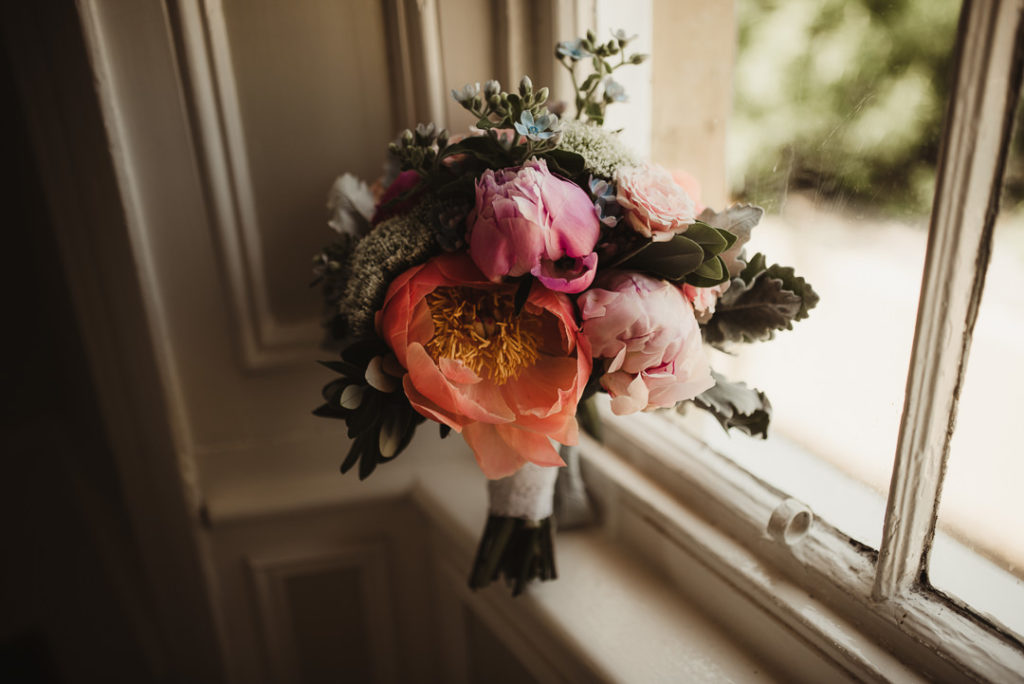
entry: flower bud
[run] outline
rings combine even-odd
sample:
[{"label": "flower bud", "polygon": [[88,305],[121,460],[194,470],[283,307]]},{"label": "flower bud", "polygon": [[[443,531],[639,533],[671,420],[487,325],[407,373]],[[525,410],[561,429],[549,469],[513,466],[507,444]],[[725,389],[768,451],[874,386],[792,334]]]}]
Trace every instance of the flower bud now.
[{"label": "flower bud", "polygon": [[422,145],[428,145],[432,143],[435,136],[436,125],[432,122],[427,124],[421,123],[416,125],[415,136],[417,144]]},{"label": "flower bud", "polygon": [[500,83],[496,80],[492,79],[485,82],[483,89],[485,98],[489,99],[501,92],[501,88]]},{"label": "flower bud", "polygon": [[412,131],[406,128],[401,135],[401,141],[404,147],[408,147],[413,143],[414,139]]},{"label": "flower bud", "polygon": [[549,96],[549,89],[546,87],[542,87],[535,95],[535,100],[537,104],[542,104],[546,102]]},{"label": "flower bud", "polygon": [[648,59],[649,55],[637,53],[631,56],[629,62],[634,65],[638,65],[641,64]]},{"label": "flower bud", "polygon": [[533,88],[532,81],[527,75],[524,75],[521,80],[519,87],[519,92],[524,97],[531,92]]}]

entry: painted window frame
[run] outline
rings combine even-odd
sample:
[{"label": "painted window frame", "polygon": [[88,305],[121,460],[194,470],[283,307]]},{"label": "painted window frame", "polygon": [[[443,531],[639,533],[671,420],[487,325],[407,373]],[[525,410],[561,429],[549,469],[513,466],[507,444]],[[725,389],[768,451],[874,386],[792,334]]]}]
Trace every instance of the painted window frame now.
[{"label": "painted window frame", "polygon": [[[807,527],[807,509],[679,429],[653,416],[616,417],[605,409],[606,445],[685,501],[697,503],[705,517],[772,563],[865,631],[871,631],[901,659],[930,676],[1018,682],[1024,671],[1024,644],[1016,634],[929,585],[927,569],[960,389],[965,376],[970,343],[983,289],[1016,105],[1019,99],[1024,48],[1024,0],[964,0],[958,31],[955,75],[948,103],[912,355],[880,550],[869,549],[821,520]],[[829,631],[824,624],[811,624],[796,605],[781,607],[786,597],[772,597],[775,615],[797,629]],[[887,675],[865,660],[847,652],[851,670],[867,677]],[[750,592],[772,591],[749,572],[742,581]],[[691,551],[715,556],[715,549],[693,547]],[[834,634],[833,646],[842,651],[843,636]]]}]

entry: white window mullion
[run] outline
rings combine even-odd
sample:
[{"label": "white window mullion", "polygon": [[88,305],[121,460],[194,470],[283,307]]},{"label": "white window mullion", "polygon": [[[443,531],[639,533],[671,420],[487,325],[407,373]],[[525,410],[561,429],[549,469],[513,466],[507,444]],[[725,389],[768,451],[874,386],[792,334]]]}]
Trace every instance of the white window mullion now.
[{"label": "white window mullion", "polygon": [[922,576],[934,530],[940,491],[974,324],[984,283],[1004,163],[1019,87],[1020,42],[1024,0],[966,0],[962,12],[958,42],[958,59],[939,170],[911,364],[873,596],[880,601],[904,594]]}]

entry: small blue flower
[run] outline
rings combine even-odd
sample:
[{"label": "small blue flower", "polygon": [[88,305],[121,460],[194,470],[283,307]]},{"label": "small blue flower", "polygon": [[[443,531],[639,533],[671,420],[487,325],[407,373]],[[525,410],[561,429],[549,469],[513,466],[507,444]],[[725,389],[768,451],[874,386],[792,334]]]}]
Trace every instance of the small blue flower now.
[{"label": "small blue flower", "polygon": [[594,205],[601,223],[608,227],[615,227],[621,218],[622,208],[617,202],[615,186],[604,180],[591,176],[588,184],[592,195],[595,199]]},{"label": "small blue flower", "polygon": [[626,102],[628,99],[624,86],[611,78],[606,78],[604,85],[604,91],[605,99],[611,102]]},{"label": "small blue flower", "polygon": [[526,136],[528,139],[536,141],[545,140],[552,137],[555,133],[555,125],[558,119],[555,115],[549,113],[541,116],[535,120],[531,112],[528,110],[522,112],[520,122],[514,122],[515,130],[521,135]]},{"label": "small blue flower", "polygon": [[575,62],[591,56],[593,54],[583,47],[583,43],[581,39],[573,41],[567,41],[559,42],[556,47],[556,53],[561,56],[568,57]]}]

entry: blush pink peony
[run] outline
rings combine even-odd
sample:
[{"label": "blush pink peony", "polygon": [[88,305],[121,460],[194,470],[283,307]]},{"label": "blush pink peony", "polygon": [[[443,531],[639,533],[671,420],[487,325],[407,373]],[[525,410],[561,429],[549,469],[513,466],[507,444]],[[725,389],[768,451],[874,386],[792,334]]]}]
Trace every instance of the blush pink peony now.
[{"label": "blush pink peony", "polygon": [[581,292],[593,282],[598,258],[594,250],[600,231],[600,223],[593,204],[586,192],[577,185],[552,175],[543,159],[531,159],[521,167],[486,171],[476,182],[476,205],[467,220],[469,252],[474,262],[490,281],[497,283],[505,276],[534,275],[550,290],[568,293]]},{"label": "blush pink peony", "polygon": [[710,319],[714,313],[718,299],[723,293],[729,283],[716,285],[711,287],[698,287],[688,284],[684,284],[681,289],[684,296],[691,304],[698,322],[703,323]]},{"label": "blush pink peony", "polygon": [[578,333],[570,298],[534,283],[521,313],[514,313],[515,286],[490,283],[465,253],[442,255],[403,273],[390,284],[382,310],[377,315],[377,328],[404,370],[403,388],[413,407],[421,414],[461,432],[487,478],[495,479],[513,474],[527,461],[542,466],[564,465],[550,439],[566,444],[577,443],[576,406],[589,378],[592,363],[589,342]]},{"label": "blush pink peony", "polygon": [[696,209],[694,201],[666,170],[659,166],[650,164],[619,168],[614,178],[617,186],[617,202],[623,209],[625,217],[632,228],[645,237],[658,241],[667,241],[677,234],[684,232],[696,219]]},{"label": "blush pink peony", "polygon": [[644,275],[630,272],[611,272],[600,277],[594,287],[581,295],[577,302],[583,320],[582,333],[589,341],[595,358],[606,358],[601,384],[612,397],[611,407],[614,413],[622,415],[648,409],[670,407],[683,400],[691,399],[714,385],[698,324],[691,305],[676,285]]}]

